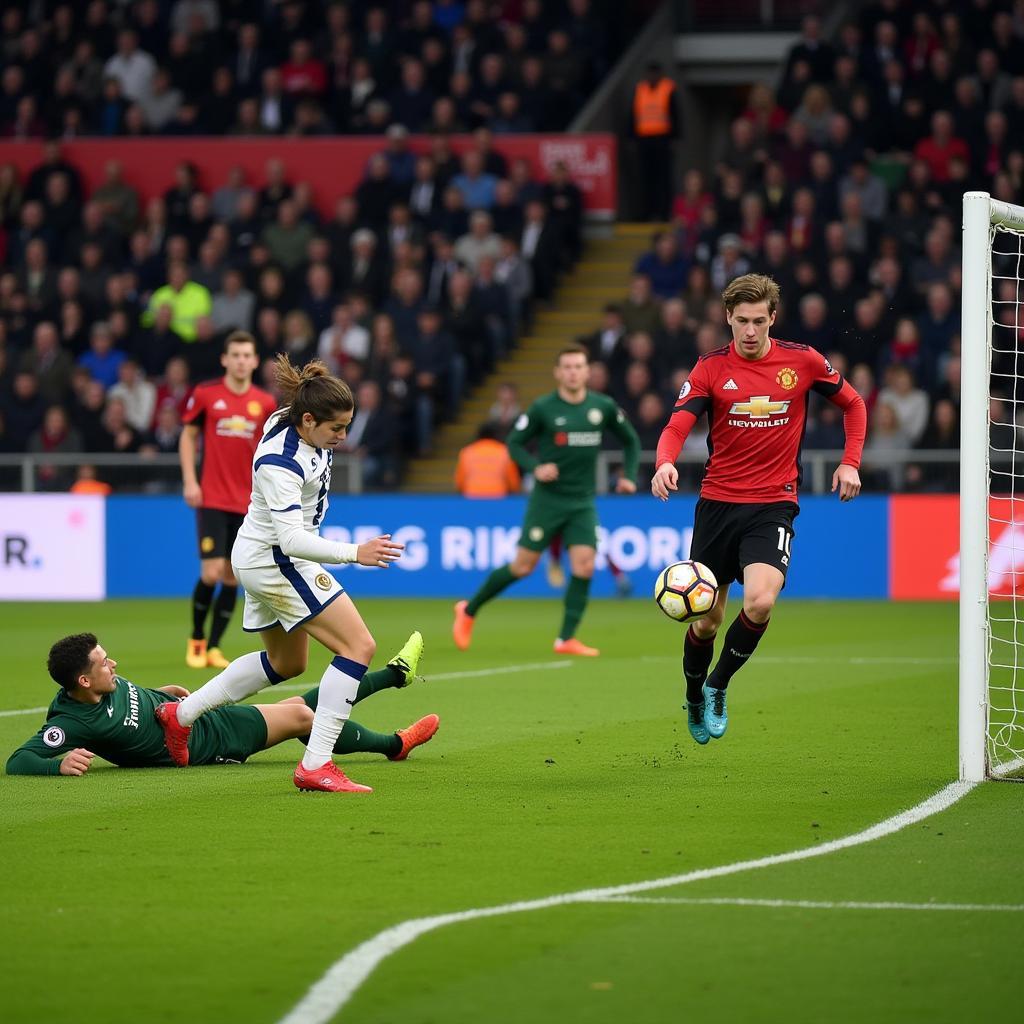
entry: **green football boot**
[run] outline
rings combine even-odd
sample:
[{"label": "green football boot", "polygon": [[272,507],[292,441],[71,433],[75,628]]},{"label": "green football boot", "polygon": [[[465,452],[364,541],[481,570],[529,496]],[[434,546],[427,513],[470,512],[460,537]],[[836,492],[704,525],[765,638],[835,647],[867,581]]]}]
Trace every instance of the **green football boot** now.
[{"label": "green football boot", "polygon": [[417,675],[418,665],[423,653],[424,642],[420,631],[414,631],[397,654],[387,662],[388,667],[393,667],[403,674],[403,679],[398,688],[404,688],[418,680],[422,681],[424,677]]},{"label": "green football boot", "polygon": [[710,686],[706,684],[703,689],[705,699],[704,714],[704,723],[711,738],[717,739],[722,737],[726,731],[728,724],[728,719],[726,701],[726,690]]}]

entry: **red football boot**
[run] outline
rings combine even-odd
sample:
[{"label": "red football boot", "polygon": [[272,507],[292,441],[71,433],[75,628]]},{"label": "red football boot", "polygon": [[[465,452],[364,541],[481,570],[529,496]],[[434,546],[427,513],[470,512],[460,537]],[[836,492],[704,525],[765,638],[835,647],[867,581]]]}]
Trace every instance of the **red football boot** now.
[{"label": "red football boot", "polygon": [[331,760],[316,769],[306,769],[300,761],[295,770],[293,777],[294,784],[301,791],[311,791],[342,793],[371,793],[373,788],[351,781]]},{"label": "red football boot", "polygon": [[175,765],[181,767],[187,766],[189,762],[188,740],[192,727],[182,725],[179,721],[177,715],[177,702],[172,700],[160,704],[155,710],[155,717],[163,730],[165,745]]}]

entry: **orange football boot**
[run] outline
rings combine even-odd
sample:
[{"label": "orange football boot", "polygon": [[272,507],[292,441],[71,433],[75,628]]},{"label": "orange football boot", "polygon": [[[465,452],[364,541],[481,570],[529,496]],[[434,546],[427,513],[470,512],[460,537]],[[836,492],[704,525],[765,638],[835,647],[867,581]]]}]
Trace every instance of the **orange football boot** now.
[{"label": "orange football boot", "polygon": [[598,657],[600,653],[599,649],[587,646],[574,637],[567,640],[556,640],[553,647],[554,653],[590,657]]},{"label": "orange football boot", "polygon": [[468,602],[463,600],[456,603],[454,607],[455,617],[453,625],[453,639],[458,649],[465,650],[469,648],[471,641],[474,619],[466,610]]},{"label": "orange football boot", "polygon": [[394,755],[389,755],[389,759],[393,761],[401,761],[406,759],[413,749],[429,741],[437,731],[439,726],[439,717],[435,714],[430,714],[420,719],[405,729],[397,730],[396,735],[400,738],[402,745],[400,752]]}]

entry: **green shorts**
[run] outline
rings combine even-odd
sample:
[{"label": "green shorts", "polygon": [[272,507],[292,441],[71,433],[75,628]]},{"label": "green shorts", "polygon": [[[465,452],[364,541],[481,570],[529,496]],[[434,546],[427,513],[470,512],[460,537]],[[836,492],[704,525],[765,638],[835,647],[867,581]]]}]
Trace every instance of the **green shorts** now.
[{"label": "green shorts", "polygon": [[235,705],[214,710],[198,719],[193,727],[189,742],[190,764],[197,765],[220,763],[243,763],[249,756],[265,748],[267,738],[266,720],[256,707],[249,705]]},{"label": "green shorts", "polygon": [[597,548],[597,511],[593,498],[581,499],[555,498],[535,491],[529,501],[519,542],[521,546],[533,551],[541,552],[559,535],[565,548],[575,545]]}]

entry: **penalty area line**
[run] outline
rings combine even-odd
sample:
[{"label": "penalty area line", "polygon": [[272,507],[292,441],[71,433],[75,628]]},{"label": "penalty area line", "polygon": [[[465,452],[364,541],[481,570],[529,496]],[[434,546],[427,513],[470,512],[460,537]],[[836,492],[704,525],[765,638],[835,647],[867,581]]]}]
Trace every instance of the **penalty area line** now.
[{"label": "penalty area line", "polygon": [[448,925],[486,918],[576,904],[584,904],[721,877],[826,855],[887,837],[951,807],[975,788],[975,783],[954,782],[913,807],[854,834],[825,843],[788,852],[636,883],[577,891],[548,897],[407,920],[378,933],[338,959],[311,987],[303,998],[277,1024],[328,1024],[349,1001],[362,984],[383,961],[423,935]]}]

